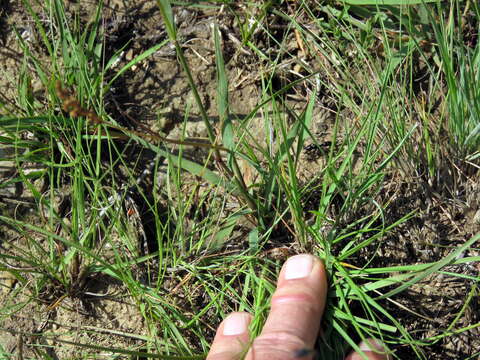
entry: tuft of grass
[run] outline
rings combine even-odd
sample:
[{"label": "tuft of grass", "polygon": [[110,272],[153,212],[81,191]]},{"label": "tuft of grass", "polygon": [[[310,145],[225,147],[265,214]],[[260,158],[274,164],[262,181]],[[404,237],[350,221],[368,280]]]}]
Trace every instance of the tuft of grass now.
[{"label": "tuft of grass", "polygon": [[[127,334],[142,344],[128,349],[73,342],[84,355],[107,351],[115,356],[175,359],[205,358],[216,323],[234,309],[253,313],[252,333],[257,336],[268,313],[268,303],[282,262],[268,258],[268,248],[284,242],[322,257],[328,269],[330,288],[319,353],[322,359],[342,358],[350,347],[358,351],[357,340],[373,337],[383,340],[392,353],[397,346],[408,347],[419,358],[427,358],[422,348],[479,325],[455,328],[462,311],[443,333],[418,341],[387,306],[401,292],[450,264],[478,261],[479,257],[461,258],[461,254],[476,244],[480,236],[473,236],[437,262],[375,268],[376,250],[390,233],[416,215],[413,211],[393,219],[386,215],[393,198],[379,196],[389,178],[422,176],[433,189],[439,173],[476,162],[479,142],[478,42],[474,48],[466,47],[460,30],[466,20],[460,3],[452,2],[448,14],[441,2],[350,0],[339,5],[299,1],[295,8],[271,1],[248,5],[245,13],[231,2],[211,7],[228,8],[241,23],[241,44],[256,57],[260,92],[259,104],[240,119],[230,112],[229,85],[222,32],[216,24],[211,29],[215,54],[218,124],[207,113],[179,38],[171,1],[157,0],[168,37],[135,57],[119,70],[114,67],[122,48],[106,59],[102,19],[103,3],[99,2],[92,20],[86,25],[66,11],[61,0],[50,0],[36,8],[27,0],[23,2],[46,50],[48,63],[35,56],[34,48],[16,32],[24,57],[18,83],[17,110],[0,118],[1,144],[14,149],[12,156],[0,159],[14,162],[18,173],[0,186],[22,185],[32,196],[36,218],[1,214],[0,222],[26,241],[7,254],[0,254],[0,269],[11,273],[19,283],[0,312],[2,320],[34,301],[46,302],[48,310],[62,306],[66,298],[84,298],[90,279],[100,275],[119,282],[145,320],[147,334]],[[207,156],[193,161],[184,153],[187,140],[177,139],[178,151],[172,151],[171,142],[159,142],[123,127],[105,111],[104,95],[134,66],[171,42],[208,133]],[[301,153],[307,141],[320,145],[312,129],[318,107],[330,102],[334,116],[332,137],[315,177],[306,181],[299,176],[303,166]],[[128,154],[133,146],[155,154],[153,169],[156,173],[164,160],[166,172],[164,183],[155,178],[151,195],[138,184]],[[62,112],[62,100],[54,90],[57,79],[67,88],[75,88],[74,96],[79,105],[97,115],[101,121]],[[38,101],[32,93],[32,78],[38,78],[46,90],[45,101]],[[425,90],[416,90],[419,66],[429,80]],[[298,90],[306,100],[300,110],[289,100]],[[151,233],[146,234],[142,217],[148,215]],[[155,251],[141,251],[141,243],[154,244]],[[316,199],[313,210],[304,204],[309,195]],[[278,18],[282,26],[269,27],[268,18]],[[477,22],[480,18],[478,5],[472,5]],[[26,170],[25,163],[34,163],[35,171]],[[465,307],[477,293],[472,288]],[[15,302],[18,295],[30,294],[21,302]],[[117,168],[125,169],[123,184]],[[436,107],[428,99],[439,99],[441,104]],[[48,14],[48,21],[42,21],[39,13]],[[299,66],[285,72],[291,62]],[[134,198],[145,206],[140,210]]]}]

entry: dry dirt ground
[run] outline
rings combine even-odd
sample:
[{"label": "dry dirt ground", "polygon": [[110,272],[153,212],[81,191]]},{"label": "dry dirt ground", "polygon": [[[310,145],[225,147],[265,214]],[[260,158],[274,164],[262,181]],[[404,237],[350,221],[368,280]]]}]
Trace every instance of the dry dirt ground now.
[{"label": "dry dirt ground", "polygon": [[[478,173],[471,168],[468,173],[444,173],[444,180],[429,187],[420,179],[392,175],[378,195],[379,199],[394,199],[385,217],[395,220],[414,210],[417,214],[386,237],[378,247],[365,249],[364,257],[375,250],[378,255],[371,266],[377,267],[437,261],[449,253],[451,247],[461,244],[480,230],[480,189]],[[61,306],[50,308],[50,299],[27,301],[23,308],[0,314],[0,344],[9,352],[33,355],[31,344],[43,344],[52,357],[60,359],[74,358],[79,349],[65,345],[60,346],[52,339],[126,348],[139,343],[146,332],[137,305],[127,296],[122,296],[124,289],[109,278],[91,279],[84,300],[66,298]],[[105,98],[106,110],[126,126],[133,126],[131,118],[140,119],[145,126],[163,131],[173,138],[180,137],[188,103],[187,134],[193,137],[206,137],[206,131],[195,106],[189,86],[172,49],[165,48],[146,59],[117,81]],[[219,23],[223,32],[225,57],[230,84],[231,111],[238,117],[246,116],[259,102],[262,71],[249,49],[241,49],[237,43],[239,36],[233,16],[227,11],[176,7],[175,12],[181,35],[185,43],[185,52],[209,116],[216,118],[216,87],[215,56],[210,24],[214,21]],[[382,304],[418,339],[441,333],[461,310],[474,284],[469,280],[445,275],[434,275]],[[111,54],[127,44],[117,67],[123,66],[134,57],[166,37],[156,1],[106,1],[102,22],[105,27],[107,53]],[[17,70],[22,62],[22,53],[13,30],[14,24],[21,35],[33,42],[36,37],[32,19],[20,1],[3,1],[0,10],[0,66],[2,71],[0,91],[3,102],[13,103],[16,96]],[[477,328],[458,335],[449,336],[426,348],[427,357],[441,359],[465,359],[480,349],[480,334]],[[28,210],[34,206],[27,190],[17,187],[1,188],[0,203],[3,214],[12,214],[12,208],[28,222],[39,223]],[[337,111],[327,95],[315,104],[315,123],[311,131],[319,135],[319,143],[327,143],[332,124],[330,113]],[[480,306],[478,297],[474,297],[455,326],[459,328],[480,322]],[[320,156],[305,149],[299,177],[307,180],[321,164]],[[1,251],[8,254],[11,249],[22,244],[22,237],[0,223]],[[292,108],[301,109],[306,105],[306,94],[300,85],[289,92],[288,99]],[[2,293],[0,301],[4,307],[9,293],[15,289],[15,281],[5,271],[2,275]],[[444,270],[478,277],[480,268],[478,263],[451,267]],[[92,15],[93,4],[83,1],[79,7],[67,1],[68,12],[79,11],[85,19]],[[14,164],[3,163],[0,172],[5,180],[14,170]],[[399,358],[409,359],[413,356],[409,349],[396,348]],[[462,256],[479,256],[478,250],[472,249]],[[455,182],[456,193],[450,193],[447,183]],[[19,301],[24,304],[29,295],[23,294]],[[198,156],[193,149],[187,156],[194,158]],[[307,202],[314,204],[315,198],[313,194]],[[39,47],[38,54],[48,60]]]}]

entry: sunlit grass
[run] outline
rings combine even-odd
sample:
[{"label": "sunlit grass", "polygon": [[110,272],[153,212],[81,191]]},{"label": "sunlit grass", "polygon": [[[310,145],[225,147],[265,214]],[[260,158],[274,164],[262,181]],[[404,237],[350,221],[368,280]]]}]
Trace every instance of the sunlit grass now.
[{"label": "sunlit grass", "polygon": [[[243,120],[234,117],[229,111],[228,76],[224,63],[222,31],[214,25],[211,36],[215,57],[219,126],[207,115],[178,36],[170,1],[157,1],[169,37],[134,58],[123,69],[112,68],[121,52],[104,59],[105,39],[102,32],[102,3],[86,29],[67,16],[61,0],[51,0],[42,5],[50,20],[46,22],[25,2],[50,59],[49,65],[36,58],[30,44],[18,37],[24,56],[47,91],[44,103],[33,98],[27,66],[20,70],[17,102],[22,111],[0,118],[1,142],[15,148],[14,158],[20,172],[9,183],[21,182],[35,198],[35,212],[48,214],[36,222],[2,214],[0,220],[27,241],[25,247],[17,247],[15,256],[0,254],[0,269],[10,271],[19,283],[2,312],[2,318],[20,309],[14,301],[20,291],[31,292],[31,300],[37,300],[52,283],[56,290],[48,306],[61,306],[65,297],[81,297],[89,277],[99,274],[119,281],[136,304],[146,323],[146,334],[138,335],[142,349],[103,348],[100,344],[82,344],[86,354],[100,351],[146,357],[204,358],[216,324],[232,310],[249,311],[255,316],[251,332],[258,334],[268,311],[268,303],[281,262],[265,256],[278,235],[296,245],[297,251],[310,251],[324,259],[331,283],[323,329],[321,359],[337,359],[367,336],[382,339],[388,347],[407,346],[420,358],[427,358],[421,347],[438,340],[438,335],[419,343],[385,307],[383,302],[449,264],[465,262],[459,255],[479,240],[477,235],[451,251],[449,256],[435,263],[379,268],[370,265],[376,253],[358,264],[360,251],[375,247],[398,226],[416,215],[411,211],[393,220],[384,216],[392,199],[379,196],[387,178],[422,176],[431,187],[447,163],[454,169],[478,158],[479,133],[478,82],[479,45],[472,49],[462,44],[462,5],[452,2],[449,14],[440,3],[409,8],[396,1],[384,2],[389,6],[344,6],[299,2],[296,11],[266,1],[241,9],[230,3],[225,6],[240,20],[242,43],[258,59],[260,99]],[[178,60],[188,81],[212,146],[204,158],[193,161],[184,156],[185,146],[174,152],[170,144],[154,142],[124,128],[106,113],[103,98],[115,80],[127,75],[130,68],[170,42],[175,45]],[[318,141],[310,129],[322,97],[328,97],[335,106],[333,139],[324,154],[325,162],[311,182],[305,184],[298,177],[302,150],[307,140]],[[164,165],[166,174],[163,184],[154,183],[152,195],[142,189],[126,156],[128,146],[138,146],[157,154],[154,172]],[[70,90],[80,105],[101,117],[101,124],[61,112],[62,101],[54,90],[57,79]],[[138,246],[145,238],[136,232],[143,224],[132,224],[135,206],[127,203],[133,194],[142,200],[150,220],[152,252],[143,253]],[[294,50],[284,51],[292,39],[305,48],[299,66],[281,78],[289,61],[298,61]],[[303,110],[294,109],[287,96],[298,87],[306,92]],[[267,17],[273,14],[287,23],[280,38],[268,26]],[[260,114],[264,142],[247,129]],[[426,91],[415,89],[420,64],[429,83]],[[314,189],[318,194],[314,210],[306,210],[303,200]],[[25,172],[20,164],[27,161],[39,164],[36,172]],[[117,167],[127,168],[126,184],[118,179]],[[27,273],[9,268],[10,261],[30,269]],[[275,51],[269,52],[256,41],[261,37]],[[68,200],[64,204],[54,197],[61,189]],[[352,5],[369,5],[373,2],[350,0]],[[244,168],[257,175],[247,182]],[[38,189],[38,179],[46,180],[45,191]],[[241,236],[234,232],[246,222]],[[472,5],[478,21],[480,17],[477,5]],[[435,109],[429,99],[441,101]]]}]

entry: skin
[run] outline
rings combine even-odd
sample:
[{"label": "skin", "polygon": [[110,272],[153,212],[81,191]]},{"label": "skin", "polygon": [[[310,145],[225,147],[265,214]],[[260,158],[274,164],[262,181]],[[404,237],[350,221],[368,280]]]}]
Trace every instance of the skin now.
[{"label": "skin", "polygon": [[[283,266],[279,276],[276,290],[271,301],[271,310],[261,333],[253,342],[245,357],[246,360],[298,360],[298,349],[312,349],[319,334],[322,315],[324,311],[327,291],[327,277],[323,263],[317,257],[305,254],[292,257]],[[237,312],[228,315],[218,328],[208,356],[206,360],[240,360],[244,354],[245,345],[250,341],[248,326],[252,318],[250,314]],[[291,259],[300,258],[309,264],[306,276],[294,278],[287,274],[287,264]],[[369,350],[369,345],[363,344],[361,348],[370,360],[384,360],[388,359],[387,355]],[[363,359],[358,353],[352,353],[345,359],[350,360]],[[381,351],[381,346],[370,340],[371,347]],[[301,359],[312,359],[313,355],[302,356]],[[234,326],[239,323],[244,325]]]}]

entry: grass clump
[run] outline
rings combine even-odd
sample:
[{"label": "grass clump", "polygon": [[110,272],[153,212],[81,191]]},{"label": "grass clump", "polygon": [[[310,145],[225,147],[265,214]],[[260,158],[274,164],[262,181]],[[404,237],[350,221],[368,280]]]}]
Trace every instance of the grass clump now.
[{"label": "grass clump", "polygon": [[[94,298],[112,298],[131,303],[144,325],[130,331],[101,324],[90,329],[95,336],[112,333],[130,341],[96,344],[85,338],[65,338],[53,329],[53,320],[45,322],[49,344],[29,347],[35,356],[46,359],[61,344],[80,345],[83,357],[107,352],[111,356],[193,359],[205,357],[217,323],[231,310],[248,311],[256,316],[251,329],[257,335],[265,318],[279,268],[287,255],[308,250],[323,258],[330,276],[329,300],[318,351],[326,359],[342,357],[362,339],[373,337],[384,340],[393,356],[426,358],[430,348],[443,355],[449,352],[437,345],[478,328],[478,318],[463,319],[474,308],[478,292],[471,264],[479,260],[475,250],[479,235],[459,232],[456,219],[444,207],[458,198],[470,207],[468,184],[478,175],[478,40],[479,6],[436,2],[387,2],[349,1],[342,5],[307,1],[242,4],[227,2],[180,4],[159,0],[155,11],[163,22],[153,43],[144,44],[136,55],[127,59],[128,50],[147,36],[110,46],[107,22],[115,22],[101,1],[91,10],[88,21],[81,11],[66,10],[63,1],[51,0],[43,4],[23,2],[25,12],[32,19],[39,44],[28,43],[17,28],[17,41],[25,59],[18,75],[16,105],[2,104],[1,143],[14,151],[0,160],[9,161],[16,171],[0,187],[23,189],[29,200],[14,212],[5,207],[0,218],[8,249],[0,254],[0,267],[18,283],[8,290],[0,317],[4,322],[25,309],[61,313],[71,306],[96,308]],[[174,136],[126,113],[116,92],[149,59],[171,45],[175,50],[175,62],[193,100],[184,97]],[[435,319],[405,305],[410,291],[441,274],[469,287],[454,317],[446,317],[441,330],[418,335],[407,318],[414,316],[435,324]],[[458,243],[442,234],[430,241],[402,233],[420,221],[430,224],[433,208],[443,211],[464,240]],[[209,64],[202,47],[189,46],[188,31],[177,18],[193,13],[212,18]],[[234,70],[241,65],[248,70],[259,99],[241,115],[233,111],[240,88]],[[210,105],[194,64],[197,56],[213,69],[216,92]],[[206,137],[191,135],[191,121],[200,118]],[[39,98],[32,88],[38,81],[45,93]],[[429,206],[408,201],[417,194]],[[312,161],[304,157],[307,146],[315,152]],[[431,254],[424,258],[412,258],[412,254]],[[475,355],[473,347],[462,354]]]}]

